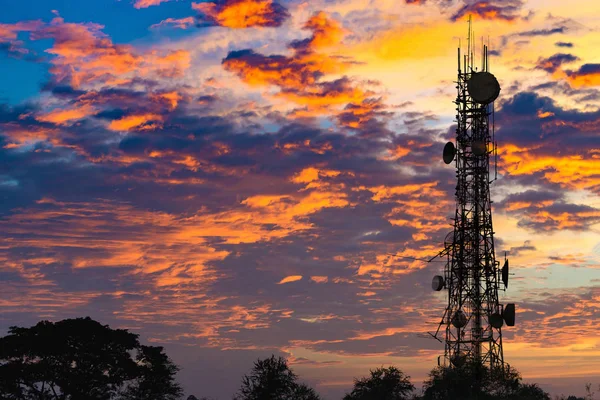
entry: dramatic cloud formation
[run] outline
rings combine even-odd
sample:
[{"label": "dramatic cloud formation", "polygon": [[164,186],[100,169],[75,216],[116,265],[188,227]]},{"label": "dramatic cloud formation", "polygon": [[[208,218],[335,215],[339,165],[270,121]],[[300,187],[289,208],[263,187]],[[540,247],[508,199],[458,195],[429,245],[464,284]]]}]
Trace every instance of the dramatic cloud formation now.
[{"label": "dramatic cloud formation", "polygon": [[545,70],[547,72],[552,73],[554,72],[565,63],[571,63],[580,59],[574,55],[562,53],[558,53],[550,57],[541,59],[540,60],[537,68]]},{"label": "dramatic cloud formation", "polygon": [[[600,118],[599,112],[584,113],[564,110],[556,106],[550,98],[539,96],[533,93],[524,92],[505,102],[498,116],[501,126],[499,133],[504,137],[504,143],[501,150],[502,168],[513,177],[531,177],[567,189],[586,189],[597,193],[600,189],[599,168],[597,161],[597,150],[592,146]],[[560,152],[555,151],[560,148]]]},{"label": "dramatic cloud formation", "polygon": [[476,1],[469,1],[454,14],[451,18],[452,21],[455,21],[467,18],[471,15],[477,19],[501,20],[511,22],[519,18],[518,14],[523,5],[523,0],[478,0]]},{"label": "dramatic cloud formation", "polygon": [[[274,85],[280,87],[281,91],[277,95],[300,105],[291,115],[301,117],[331,113],[335,109],[339,110],[338,120],[342,125],[353,128],[360,128],[374,121],[376,116],[386,116],[381,98],[369,97],[375,95],[373,91],[366,89],[346,76],[332,81],[321,81],[325,75],[343,72],[353,61],[328,54],[324,51],[338,44],[343,37],[345,32],[337,22],[321,12],[314,15],[304,24],[303,28],[314,32],[308,39],[292,41],[288,46],[294,51],[292,56],[275,55],[265,56],[249,49],[230,52],[223,62],[225,69],[234,72],[250,85]],[[342,111],[341,105],[345,105]]]},{"label": "dramatic cloud formation", "polygon": [[[0,57],[8,72],[0,77],[0,197],[2,308],[2,328],[82,315],[142,334],[145,342],[160,343],[183,369],[178,375],[187,392],[218,398],[230,397],[254,360],[273,354],[287,356],[297,372],[327,398],[340,398],[355,378],[382,364],[394,364],[411,376],[417,387],[443,351],[443,344],[418,334],[436,330],[447,299],[430,288],[431,277],[442,272],[445,260],[421,261],[437,255],[453,227],[457,171],[442,161],[443,144],[455,136],[456,46],[467,35],[464,19],[474,14],[476,32],[490,31],[492,69],[503,89],[494,107],[495,139],[498,143],[498,180],[491,185],[497,260],[507,252],[512,271],[510,289],[500,299],[518,304],[517,326],[503,329],[504,357],[530,380],[540,380],[547,390],[580,393],[578,380],[600,376],[596,328],[600,256],[600,152],[598,145],[600,95],[594,31],[580,27],[576,21],[590,22],[584,5],[532,5],[527,11],[521,1],[287,2],[247,0],[195,2],[134,1],[120,3],[123,15],[91,4],[71,9],[68,19],[33,9],[29,21],[7,8],[0,22]],[[201,16],[190,17],[190,4]],[[569,363],[569,377],[564,377],[564,363]]]},{"label": "dramatic cloud formation", "polygon": [[258,26],[269,27],[279,27],[290,15],[286,8],[274,0],[219,0],[199,3],[192,3],[192,8],[201,13],[199,18],[202,23],[208,26],[221,26],[231,28],[245,28]]},{"label": "dramatic cloud formation", "polygon": [[600,86],[600,64],[584,64],[576,71],[566,71],[569,83],[576,88],[592,86]]},{"label": "dramatic cloud formation", "polygon": [[[149,77],[147,76],[174,77],[179,76],[190,65],[189,54],[185,51],[167,51],[161,54],[156,51],[151,51],[146,54],[137,53],[131,46],[114,44],[102,31],[103,26],[95,23],[78,24],[74,23],[65,23],[62,18],[57,17],[47,24],[32,22],[9,25],[4,25],[2,29],[6,32],[11,32],[28,30],[32,40],[52,39],[55,44],[45,52],[54,56],[51,61],[52,67],[50,71],[54,76],[55,82],[72,86],[77,88],[83,85],[96,84],[117,85],[130,82],[134,76]],[[8,40],[12,36],[7,34]]]},{"label": "dramatic cloud formation", "polygon": [[530,190],[525,192],[507,196],[503,201],[496,206],[498,210],[503,210],[508,213],[518,216],[519,220],[519,225],[537,232],[561,230],[565,229],[578,230],[588,230],[592,226],[600,222],[600,209],[584,205],[570,204],[566,202],[564,196],[557,193],[549,192],[538,192]]}]

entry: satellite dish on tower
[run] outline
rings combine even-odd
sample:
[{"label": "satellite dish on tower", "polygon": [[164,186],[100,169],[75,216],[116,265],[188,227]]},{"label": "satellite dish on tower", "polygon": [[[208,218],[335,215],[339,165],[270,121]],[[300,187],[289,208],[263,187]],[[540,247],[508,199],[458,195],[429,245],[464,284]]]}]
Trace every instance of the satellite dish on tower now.
[{"label": "satellite dish on tower", "polygon": [[490,316],[489,321],[493,328],[499,329],[502,327],[503,323],[503,319],[502,315],[498,313],[495,313]]},{"label": "satellite dish on tower", "polygon": [[503,318],[507,325],[508,326],[514,326],[515,322],[515,305],[514,303],[510,303],[505,306],[503,313]]},{"label": "satellite dish on tower", "polygon": [[502,273],[501,271],[502,279],[502,280],[506,288],[508,287],[509,273],[509,264],[508,260],[505,260],[504,266],[502,268]]},{"label": "satellite dish on tower", "polygon": [[463,366],[465,364],[466,360],[466,355],[465,355],[461,353],[457,353],[452,357],[451,362],[455,367],[459,368]]},{"label": "satellite dish on tower", "polygon": [[457,328],[463,328],[467,323],[467,318],[465,314],[462,310],[458,310],[454,315],[451,322]]},{"label": "satellite dish on tower", "polygon": [[432,281],[432,289],[435,291],[441,291],[445,284],[443,276],[435,275]]},{"label": "satellite dish on tower", "polygon": [[483,104],[488,104],[494,101],[499,96],[500,90],[500,86],[494,75],[488,72],[473,72],[470,78],[467,82],[467,89],[470,96],[476,103]]},{"label": "satellite dish on tower", "polygon": [[444,244],[445,248],[448,248],[454,244],[454,231],[450,231],[446,236],[444,240]]},{"label": "satellite dish on tower", "polygon": [[456,152],[455,146],[452,142],[448,142],[445,146],[443,150],[443,159],[446,164],[450,164],[454,159]]}]

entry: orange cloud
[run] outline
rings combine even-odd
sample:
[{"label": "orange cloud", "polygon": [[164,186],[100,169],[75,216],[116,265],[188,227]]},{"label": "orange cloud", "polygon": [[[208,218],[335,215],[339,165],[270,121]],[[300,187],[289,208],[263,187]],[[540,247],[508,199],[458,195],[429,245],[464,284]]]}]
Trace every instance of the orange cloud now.
[{"label": "orange cloud", "polygon": [[54,40],[53,46],[45,51],[55,56],[51,61],[50,73],[54,76],[54,80],[61,83],[67,83],[76,88],[87,84],[102,83],[108,85],[118,85],[130,82],[136,76],[146,77],[156,74],[162,77],[171,77],[180,76],[190,65],[189,53],[183,50],[173,51],[161,54],[154,50],[144,53],[138,51],[131,46],[113,43],[107,35],[102,32],[103,26],[95,23],[66,23],[61,17],[57,17],[47,24],[37,21],[7,25],[0,25],[0,41],[14,39],[18,31],[30,31],[31,40],[50,39]]},{"label": "orange cloud", "polygon": [[309,167],[304,169],[290,180],[296,183],[310,183],[318,180],[322,177],[333,177],[337,176],[342,172],[334,170],[320,170],[313,167]]},{"label": "orange cloud", "polygon": [[289,276],[282,279],[278,284],[284,284],[286,283],[298,281],[302,279],[303,277],[300,275],[292,275],[294,276]]},{"label": "orange cloud", "polygon": [[130,130],[134,128],[143,129],[153,129],[158,126],[155,124],[149,124],[149,122],[153,122],[162,121],[162,116],[157,114],[150,114],[133,115],[127,116],[117,120],[113,120],[108,126],[109,129],[116,131],[126,131]]},{"label": "orange cloud", "polygon": [[155,73],[164,78],[174,78],[183,76],[183,74],[191,65],[191,56],[188,50],[176,50],[170,51],[165,54],[161,54],[157,50],[153,50],[143,56],[145,60],[140,72],[142,76],[148,75]]},{"label": "orange cloud", "polygon": [[183,96],[176,91],[168,91],[170,92],[154,93],[150,94],[151,99],[160,103],[166,103],[171,111],[175,109],[180,101],[182,100]]},{"label": "orange cloud", "polygon": [[317,283],[327,283],[328,281],[328,277],[326,276],[311,276],[311,280]]},{"label": "orange cloud", "polygon": [[302,29],[311,30],[314,34],[308,39],[292,43],[292,47],[300,49],[313,51],[337,45],[343,38],[347,32],[341,26],[337,21],[328,17],[327,14],[321,11],[312,16],[304,25]]},{"label": "orange cloud", "polygon": [[317,154],[324,154],[329,151],[333,151],[333,147],[330,142],[318,143],[314,143],[307,139],[301,142],[290,142],[282,144],[278,143],[275,144],[275,148],[287,155],[291,154],[296,151],[301,150],[307,150]]},{"label": "orange cloud", "polygon": [[38,141],[48,141],[55,145],[60,145],[61,143],[59,136],[60,132],[59,130],[33,126],[29,127],[22,127],[21,125],[14,123],[6,123],[2,125],[3,133],[9,138],[11,143],[7,144],[4,148],[15,148]]},{"label": "orange cloud", "polygon": [[544,111],[540,109],[537,113],[538,118],[542,119],[550,117],[556,115],[552,112],[548,111]]},{"label": "orange cloud", "polygon": [[331,20],[323,13],[318,13],[307,22],[303,28],[313,30],[313,34],[310,38],[290,43],[295,50],[293,57],[275,55],[266,57],[251,50],[246,50],[231,52],[223,62],[225,69],[234,72],[251,85],[259,85],[270,84],[279,86],[283,89],[291,89],[302,90],[307,87],[315,92],[319,90],[313,87],[317,82],[322,74],[335,73],[341,72],[347,64],[342,60],[333,58],[327,54],[320,54],[315,52],[318,48],[338,43],[341,38],[341,30],[338,23]]},{"label": "orange cloud", "polygon": [[147,8],[151,6],[155,6],[160,4],[164,2],[171,1],[169,0],[136,0],[134,4],[134,8],[139,9],[143,8]]},{"label": "orange cloud", "polygon": [[[528,306],[533,306],[542,312],[534,318],[519,321],[519,331],[515,333],[514,343],[536,343],[545,347],[566,347],[562,349],[551,348],[553,354],[560,353],[566,356],[573,355],[573,351],[587,349],[583,344],[588,341],[584,338],[593,338],[597,338],[597,316],[600,314],[600,287],[579,288],[576,292],[572,290],[554,294],[548,298],[544,298],[539,301],[530,301]],[[573,338],[581,338],[581,341],[574,342]],[[597,339],[593,339],[592,343],[597,342]]]},{"label": "orange cloud", "polygon": [[[374,119],[375,117],[387,114],[384,110],[385,108],[381,98],[378,99],[374,98],[365,98],[367,93],[363,97],[362,101],[354,103],[349,103],[337,117],[340,124],[351,128],[358,129],[364,126]],[[402,157],[398,151],[396,154],[397,158]]]},{"label": "orange cloud", "polygon": [[361,103],[368,94],[361,89],[352,85],[351,81],[345,77],[335,81],[318,84],[312,87],[308,87],[300,91],[289,90],[291,91],[281,91],[278,96],[286,98],[296,103],[307,106],[311,109],[321,110],[327,110],[330,106],[341,105],[351,103]]},{"label": "orange cloud", "polygon": [[553,204],[555,202],[552,200],[546,200],[540,201],[534,203],[530,202],[520,201],[515,201],[508,204],[505,208],[506,211],[511,211],[524,210],[534,208],[543,208]]},{"label": "orange cloud", "polygon": [[230,52],[222,63],[225,69],[236,74],[247,83],[254,86],[275,85],[282,90],[274,96],[289,100],[304,107],[291,111],[287,117],[299,118],[312,117],[331,113],[332,109],[344,105],[348,105],[339,115],[339,122],[343,125],[354,128],[361,127],[378,115],[382,115],[383,104],[377,99],[367,99],[375,93],[364,89],[347,77],[342,77],[330,82],[321,82],[321,78],[327,74],[338,74],[346,70],[351,63],[349,58],[337,57],[324,50],[339,44],[346,32],[337,21],[330,18],[323,12],[317,12],[302,27],[313,32],[309,38],[294,41],[288,46],[294,50],[293,56],[274,55],[265,56],[249,49]]},{"label": "orange cloud", "polygon": [[600,86],[600,64],[583,64],[578,71],[567,71],[566,73],[568,82],[575,88],[598,86]]},{"label": "orange cloud", "polygon": [[[208,288],[222,275],[211,264],[224,259],[230,253],[217,250],[210,246],[204,237],[197,235],[181,235],[182,231],[201,226],[198,221],[183,219],[171,214],[137,209],[129,204],[104,200],[90,203],[60,202],[46,198],[40,200],[31,208],[14,210],[10,217],[0,222],[3,232],[11,238],[11,245],[27,247],[31,251],[14,257],[5,252],[0,257],[2,264],[27,282],[27,287],[6,286],[5,291],[12,301],[4,301],[2,305],[7,312],[19,312],[25,310],[42,313],[52,309],[88,306],[98,295],[117,298],[121,304],[115,316],[131,323],[150,324],[158,318],[167,326],[179,325],[185,319],[191,330],[162,337],[160,332],[157,337],[167,342],[201,338],[210,347],[236,347],[236,340],[224,337],[223,332],[238,329],[254,329],[270,327],[273,318],[289,318],[294,311],[281,307],[274,311],[269,304],[236,305],[222,304],[228,297],[208,295]],[[46,266],[60,264],[73,264],[74,270],[68,274],[85,273],[76,271],[91,268],[104,268],[107,274],[117,274],[123,279],[140,279],[132,289],[104,289],[100,291],[78,291],[73,295],[63,292]],[[31,232],[45,232],[42,236]],[[118,272],[110,272],[115,267]]]},{"label": "orange cloud", "polygon": [[544,176],[549,182],[561,184],[562,186],[574,189],[586,189],[600,184],[600,163],[590,155],[588,158],[583,155],[562,155],[536,154],[535,149],[531,148],[522,148],[515,145],[505,145],[499,148],[499,164],[505,170],[512,175],[529,175],[539,172],[544,172]]},{"label": "orange cloud", "polygon": [[71,109],[57,109],[40,115],[35,118],[40,121],[54,123],[60,125],[66,125],[68,121],[77,120],[93,114],[96,112],[95,108],[87,104],[83,104]]},{"label": "orange cloud", "polygon": [[219,0],[215,1],[198,3],[192,3],[192,8],[201,13],[205,21],[213,25],[221,26],[231,28],[245,28],[258,26],[269,27],[273,27],[280,26],[289,16],[287,9],[275,1],[271,0]]}]

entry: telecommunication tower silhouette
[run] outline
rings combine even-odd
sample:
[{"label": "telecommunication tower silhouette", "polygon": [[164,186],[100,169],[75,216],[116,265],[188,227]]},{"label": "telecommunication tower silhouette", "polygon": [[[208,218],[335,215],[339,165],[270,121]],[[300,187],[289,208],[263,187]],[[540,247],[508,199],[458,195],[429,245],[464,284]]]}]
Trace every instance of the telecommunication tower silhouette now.
[{"label": "telecommunication tower silhouette", "polygon": [[[497,146],[494,133],[494,101],[500,95],[499,81],[489,72],[488,47],[482,43],[481,71],[477,71],[473,60],[474,44],[471,18],[469,18],[469,28],[467,54],[461,55],[460,43],[458,50],[458,71],[456,109],[457,125],[455,143],[449,142],[444,146],[443,157],[445,164],[455,163],[457,180],[455,197],[456,209],[454,219],[454,230],[447,235],[444,248],[436,257],[447,257],[443,276],[438,275],[433,278],[432,287],[435,291],[448,290],[448,304],[434,337],[442,342],[437,336],[444,327],[445,333],[445,352],[442,364],[438,357],[438,365],[460,367],[468,360],[478,360],[491,368],[505,370],[502,342],[502,325],[515,326],[515,304],[499,304],[498,293],[501,280],[505,291],[508,286],[508,259],[501,269],[495,255],[490,194],[490,184],[497,179]],[[490,158],[494,159],[494,178],[490,178]]]}]

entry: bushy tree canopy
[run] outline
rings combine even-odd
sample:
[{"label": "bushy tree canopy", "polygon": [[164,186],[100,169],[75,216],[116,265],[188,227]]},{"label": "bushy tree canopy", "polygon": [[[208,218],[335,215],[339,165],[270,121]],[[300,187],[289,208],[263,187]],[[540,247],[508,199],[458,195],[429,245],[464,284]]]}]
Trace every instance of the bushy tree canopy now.
[{"label": "bushy tree canopy", "polygon": [[534,384],[522,384],[519,372],[512,367],[508,367],[503,371],[499,369],[490,369],[479,362],[471,360],[459,368],[453,367],[438,367],[431,371],[428,378],[424,383],[422,400],[442,400],[456,398],[467,400],[475,399],[482,400],[550,400],[550,395]]},{"label": "bushy tree canopy", "polygon": [[272,355],[270,358],[256,361],[250,374],[244,376],[236,400],[321,400],[315,391],[303,384],[297,383],[297,375],[289,368],[285,359]]},{"label": "bushy tree canopy", "polygon": [[351,393],[345,396],[343,400],[401,400],[408,399],[410,394],[415,388],[410,382],[409,377],[404,375],[402,371],[392,366],[385,368],[380,368],[370,371],[371,376],[367,378],[355,379],[354,387]]},{"label": "bushy tree canopy", "polygon": [[[181,388],[174,381],[174,375],[178,369],[162,351],[162,347],[140,346],[137,335],[121,329],[113,330],[86,316],[86,318],[68,319],[57,322],[42,321],[30,328],[11,326],[7,336],[0,338],[0,399],[109,400],[116,398],[139,399],[174,399],[181,394]],[[137,362],[132,359],[131,350],[138,350]],[[151,391],[153,397],[147,397]]]}]

